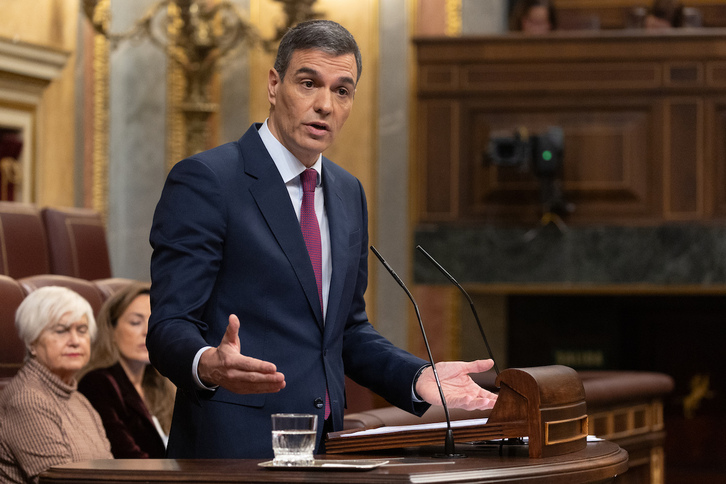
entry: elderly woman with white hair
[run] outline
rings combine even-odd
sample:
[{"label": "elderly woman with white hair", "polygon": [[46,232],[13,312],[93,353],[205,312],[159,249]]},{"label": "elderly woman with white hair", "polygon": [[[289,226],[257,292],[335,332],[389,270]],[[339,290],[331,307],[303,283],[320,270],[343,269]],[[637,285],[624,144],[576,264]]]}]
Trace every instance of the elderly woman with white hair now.
[{"label": "elderly woman with white hair", "polygon": [[77,391],[76,375],[89,361],[92,340],[96,333],[96,324],[90,304],[74,291],[60,287],[45,287],[36,290],[26,297],[17,310],[15,322],[18,333],[27,349],[25,362],[17,374],[0,394],[0,482],[21,483],[38,482],[40,473],[54,465],[90,459],[112,458],[109,443],[99,416],[85,397]]}]

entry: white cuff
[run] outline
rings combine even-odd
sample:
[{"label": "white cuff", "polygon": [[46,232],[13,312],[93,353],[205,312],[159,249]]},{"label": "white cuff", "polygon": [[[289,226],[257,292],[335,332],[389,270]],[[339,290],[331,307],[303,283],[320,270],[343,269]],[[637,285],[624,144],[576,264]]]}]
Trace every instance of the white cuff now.
[{"label": "white cuff", "polygon": [[213,391],[217,389],[218,385],[210,387],[204,384],[199,377],[198,370],[198,366],[201,356],[204,352],[213,347],[209,346],[205,346],[200,349],[196,354],[192,366],[192,375],[195,382],[199,389],[204,390]]},{"label": "white cuff", "polygon": [[433,366],[430,364],[426,364],[418,370],[416,374],[412,383],[412,399],[414,403],[421,403],[426,401],[421,398],[417,393],[415,389],[416,384],[422,372],[427,368]]}]

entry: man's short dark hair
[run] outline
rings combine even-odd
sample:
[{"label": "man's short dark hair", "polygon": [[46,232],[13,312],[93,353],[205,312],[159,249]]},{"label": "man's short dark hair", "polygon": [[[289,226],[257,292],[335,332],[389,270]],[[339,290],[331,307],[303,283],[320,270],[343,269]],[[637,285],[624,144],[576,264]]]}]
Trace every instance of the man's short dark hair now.
[{"label": "man's short dark hair", "polygon": [[283,37],[279,45],[274,67],[283,81],[293,54],[296,50],[316,49],[332,55],[339,56],[353,53],[357,66],[357,73],[356,84],[360,77],[362,70],[362,60],[359,48],[352,34],[341,25],[333,21],[327,20],[311,20],[299,24],[289,30]]}]

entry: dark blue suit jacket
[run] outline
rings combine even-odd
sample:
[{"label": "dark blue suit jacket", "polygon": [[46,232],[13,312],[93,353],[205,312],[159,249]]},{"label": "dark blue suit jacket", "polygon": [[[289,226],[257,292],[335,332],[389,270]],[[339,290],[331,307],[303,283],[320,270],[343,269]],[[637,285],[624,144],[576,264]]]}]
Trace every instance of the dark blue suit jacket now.
[{"label": "dark blue suit jacket", "polygon": [[[372,327],[365,312],[364,294],[367,284],[368,244],[366,199],[360,181],[324,157],[322,185],[330,228],[332,271],[327,317],[323,324],[314,274],[292,203],[282,178],[253,125],[241,139],[180,161],[169,174],[154,216],[150,239],[153,248],[151,300],[152,310],[147,341],[153,365],[179,387],[167,454],[176,458],[263,458],[272,457],[270,414],[281,412],[313,413],[319,415],[318,438],[320,442],[324,409],[319,404],[329,389],[334,429],[342,429],[345,400],[343,374],[378,393],[393,404],[419,415],[429,406],[411,401],[411,385],[416,373],[427,362],[393,346]],[[239,395],[220,388],[213,392],[197,390],[191,372],[193,358],[201,347],[220,343],[232,313],[240,317],[241,354],[274,363],[286,378],[286,387],[278,393]]]}]

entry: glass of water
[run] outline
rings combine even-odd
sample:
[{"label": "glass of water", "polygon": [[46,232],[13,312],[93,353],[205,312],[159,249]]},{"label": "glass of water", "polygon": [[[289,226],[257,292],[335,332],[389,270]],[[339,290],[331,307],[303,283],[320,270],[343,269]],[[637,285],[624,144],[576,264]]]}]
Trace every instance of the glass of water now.
[{"label": "glass of water", "polygon": [[271,416],[272,422],[272,444],[274,455],[273,465],[280,466],[310,465],[314,462],[313,455],[316,440],[317,422],[317,415],[307,414],[274,414]]}]

